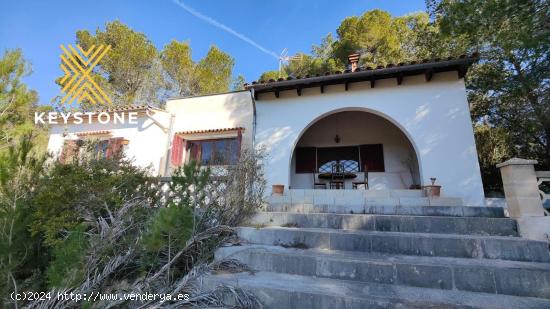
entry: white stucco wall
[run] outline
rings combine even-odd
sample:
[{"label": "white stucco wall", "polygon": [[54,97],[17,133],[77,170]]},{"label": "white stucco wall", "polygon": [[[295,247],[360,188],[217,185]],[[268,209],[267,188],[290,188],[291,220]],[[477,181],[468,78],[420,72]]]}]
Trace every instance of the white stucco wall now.
[{"label": "white stucco wall", "polygon": [[289,186],[291,157],[295,145],[306,128],[317,120],[336,111],[353,110],[367,111],[384,117],[399,127],[410,139],[417,153],[422,184],[428,184],[430,177],[437,177],[437,183],[442,185],[442,196],[462,197],[466,205],[484,205],[484,197],[472,126],[464,83],[462,79],[458,79],[456,72],[435,74],[431,82],[426,82],[423,76],[405,77],[402,84],[398,86],[395,79],[377,80],[375,88],[371,88],[368,82],[350,84],[349,91],[345,91],[343,85],[326,86],[322,95],[319,88],[302,89],[302,96],[297,96],[295,89],[281,92],[278,99],[272,94],[262,94],[256,101],[257,118],[256,137],[256,145],[267,148],[269,155],[266,162],[266,172],[268,184],[282,184]]},{"label": "white stucco wall", "polygon": [[[192,131],[242,127],[245,128],[242,139],[244,146],[251,146],[253,133],[252,123],[253,121],[253,106],[250,92],[246,91],[228,93],[179,99],[169,99],[166,104],[166,110],[171,114],[175,115],[175,119],[172,132]],[[215,138],[215,135],[210,136]]]},{"label": "white stucco wall", "polygon": [[[418,185],[418,167],[416,163],[416,155],[408,139],[400,129],[384,118],[367,112],[351,111],[345,111],[332,114],[325,117],[312,124],[303,134],[296,147],[332,147],[355,146],[365,144],[383,144],[384,172],[369,172],[369,189],[408,189],[413,182],[412,177],[407,161],[408,157],[412,157],[414,163],[413,172]],[[309,189],[313,187],[313,179],[312,174],[295,173],[295,152],[292,158],[291,179],[291,187],[296,189],[303,188]],[[351,188],[351,181],[363,181],[363,173],[358,173],[358,178],[347,180],[345,186]],[[334,138],[337,134],[340,139],[339,143],[335,142]]]},{"label": "white stucco wall", "polygon": [[[63,146],[64,140],[73,139],[79,139],[75,133],[83,132],[107,130],[112,132],[108,136],[113,138],[122,137],[129,141],[124,150],[126,157],[133,159],[136,165],[143,167],[150,167],[153,175],[157,175],[161,173],[166,155],[167,139],[167,134],[150,118],[145,115],[140,115],[136,124],[112,124],[114,123],[101,124],[96,122],[91,124],[86,123],[82,124],[53,125],[50,129],[50,136],[47,150],[57,157],[61,152]],[[155,112],[152,116],[163,125],[168,126],[169,114],[162,112]],[[68,132],[65,136],[63,132]]]}]

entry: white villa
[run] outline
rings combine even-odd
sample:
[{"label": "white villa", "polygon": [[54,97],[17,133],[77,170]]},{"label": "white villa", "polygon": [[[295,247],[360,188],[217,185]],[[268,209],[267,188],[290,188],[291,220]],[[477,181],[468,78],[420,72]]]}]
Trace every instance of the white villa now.
[{"label": "white villa", "polygon": [[[163,109],[141,106],[109,111],[137,111],[138,124],[92,123],[79,124],[73,123],[52,126],[48,149],[63,160],[77,149],[79,139],[94,138],[102,140],[105,155],[121,149],[140,166],[149,166],[158,175],[169,176],[174,167],[194,159],[205,165],[230,165],[236,161],[243,147],[263,147],[266,151],[265,170],[269,188],[274,184],[284,185],[286,189],[318,189],[334,187],[347,190],[366,189],[358,184],[368,180],[368,190],[409,189],[431,184],[430,178],[437,178],[436,183],[442,186],[442,196],[461,197],[465,205],[484,206],[484,196],[466,91],[463,76],[476,57],[465,57],[429,60],[370,68],[359,68],[357,55],[351,55],[349,69],[343,72],[334,72],[319,76],[310,76],[255,82],[246,86],[246,90],[212,95],[169,99]],[[334,180],[335,168],[342,179]]]}]

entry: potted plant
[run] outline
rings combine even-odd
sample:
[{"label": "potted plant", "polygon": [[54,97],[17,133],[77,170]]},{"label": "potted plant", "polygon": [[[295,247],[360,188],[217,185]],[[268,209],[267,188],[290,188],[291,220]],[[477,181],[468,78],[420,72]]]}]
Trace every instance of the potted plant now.
[{"label": "potted plant", "polygon": [[272,195],[283,195],[284,191],[284,185],[280,184],[275,184],[273,185],[272,186]]},{"label": "potted plant", "polygon": [[436,178],[434,177],[432,177],[431,179],[430,177],[431,185],[428,185],[424,186],[424,189],[427,197],[439,197],[441,192],[441,186],[439,185],[435,185]]}]

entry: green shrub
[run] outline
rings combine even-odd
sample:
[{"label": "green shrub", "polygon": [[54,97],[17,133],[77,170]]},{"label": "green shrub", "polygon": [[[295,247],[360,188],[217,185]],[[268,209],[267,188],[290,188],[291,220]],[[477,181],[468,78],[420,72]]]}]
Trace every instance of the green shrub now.
[{"label": "green shrub", "polygon": [[144,251],[143,260],[143,266],[147,268],[156,268],[170,261],[177,252],[185,247],[187,241],[191,238],[193,229],[193,214],[190,207],[172,205],[169,207],[158,209],[156,213],[150,221],[148,225],[142,242]]},{"label": "green shrub", "polygon": [[45,176],[40,179],[33,201],[36,207],[32,223],[30,227],[33,235],[43,235],[44,241],[47,246],[53,246],[63,240],[64,231],[72,230],[86,219],[92,219],[109,215],[109,211],[115,211],[126,201],[139,197],[148,197],[154,200],[156,192],[150,185],[155,181],[150,178],[147,170],[134,166],[131,161],[123,158],[103,159],[88,159],[83,157],[66,164],[54,162]]},{"label": "green shrub", "polygon": [[[28,225],[34,209],[32,199],[39,178],[43,171],[43,164],[46,157],[33,154],[33,136],[25,136],[0,152],[0,293],[0,307],[3,307],[8,299],[7,295],[9,291],[25,289],[31,286],[41,288],[40,272],[47,260],[44,255],[48,253],[40,250],[40,238],[32,237],[28,230]],[[26,279],[34,276],[36,280],[29,283]]]},{"label": "green shrub", "polygon": [[80,224],[72,231],[68,232],[68,235],[64,241],[56,245],[52,251],[52,259],[47,269],[46,274],[48,284],[50,288],[73,288],[80,284],[84,278],[84,267],[86,252],[88,245],[85,233],[86,229],[84,225]]}]

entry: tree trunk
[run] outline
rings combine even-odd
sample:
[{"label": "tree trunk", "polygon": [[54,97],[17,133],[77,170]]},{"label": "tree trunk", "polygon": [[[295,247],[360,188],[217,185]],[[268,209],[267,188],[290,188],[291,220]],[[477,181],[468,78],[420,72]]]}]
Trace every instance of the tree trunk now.
[{"label": "tree trunk", "polygon": [[[168,233],[168,262],[172,261],[171,260],[171,233]],[[167,285],[169,285],[171,281],[170,276],[170,266],[169,264],[167,271],[167,276],[168,280],[167,281]]]},{"label": "tree trunk", "polygon": [[544,169],[546,170],[550,170],[550,127],[548,126],[546,127],[545,128],[545,134],[546,142],[545,146]]}]

